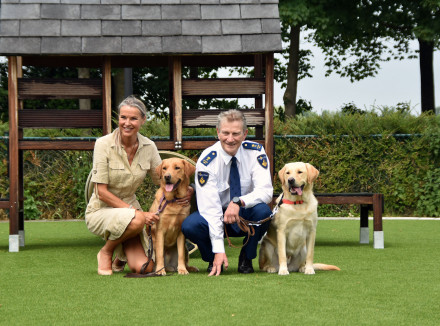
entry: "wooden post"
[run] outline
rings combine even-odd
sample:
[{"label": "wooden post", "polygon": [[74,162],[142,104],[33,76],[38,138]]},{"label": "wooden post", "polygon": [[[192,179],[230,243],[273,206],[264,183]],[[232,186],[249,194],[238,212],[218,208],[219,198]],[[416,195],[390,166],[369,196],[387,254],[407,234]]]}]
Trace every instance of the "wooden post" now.
[{"label": "wooden post", "polygon": [[[19,166],[18,182],[19,186],[19,220],[18,224],[19,244],[20,247],[25,247],[24,215],[24,163],[23,150],[19,149],[19,160],[18,158]],[[17,79],[23,77],[22,62],[22,58],[20,55],[17,59]],[[18,105],[17,110],[23,110],[23,100],[18,100]],[[19,128],[18,131],[18,139],[21,140],[23,139],[23,130]]]},{"label": "wooden post", "polygon": [[9,194],[9,215],[10,219],[9,224],[9,252],[19,252],[19,201],[20,200],[19,193],[20,186],[19,183],[19,159],[18,128],[18,92],[17,67],[17,56],[10,56],[8,59],[8,92],[9,122],[9,181],[10,185]]},{"label": "wooden post", "polygon": [[274,172],[274,136],[273,138],[274,126],[273,120],[274,114],[274,107],[273,103],[274,99],[274,53],[267,53],[265,56],[265,96],[265,147],[268,158],[270,163],[272,176]]},{"label": "wooden post", "polygon": [[[263,77],[262,60],[263,62],[262,54],[257,54],[255,55],[254,56],[254,77],[257,78],[261,78]],[[261,95],[255,98],[255,109],[261,109],[263,106],[262,99],[262,95]],[[263,126],[259,127],[256,127],[255,130],[257,140],[258,139],[262,139],[263,137]]]},{"label": "wooden post", "polygon": [[103,100],[103,135],[110,133],[112,129],[111,124],[111,117],[112,119],[111,112],[111,61],[110,57],[104,57],[103,64],[102,72],[103,86],[103,92],[102,96]]},{"label": "wooden post", "polygon": [[175,149],[182,149],[182,71],[181,58],[176,56],[172,58],[172,89],[173,93],[172,100],[172,106],[174,114],[173,125],[174,123],[174,130],[173,139],[175,143]]}]

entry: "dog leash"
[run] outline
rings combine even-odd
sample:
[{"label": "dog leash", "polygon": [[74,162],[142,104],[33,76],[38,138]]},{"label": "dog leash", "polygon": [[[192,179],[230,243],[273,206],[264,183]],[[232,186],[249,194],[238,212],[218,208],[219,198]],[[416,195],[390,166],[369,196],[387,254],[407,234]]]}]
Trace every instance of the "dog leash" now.
[{"label": "dog leash", "polygon": [[[154,250],[153,245],[151,231],[151,225],[149,225],[147,231],[148,239],[149,243],[149,247],[147,253],[147,258],[148,258],[147,262],[143,264],[141,268],[140,273],[129,273],[125,275],[125,277],[130,278],[141,278],[148,277],[163,276],[157,273],[163,270],[166,267],[164,267],[159,270],[154,272],[146,273],[146,271],[151,261],[152,261],[153,251]],[[165,195],[164,193],[159,203],[158,209],[155,215],[158,215],[164,210],[168,203],[176,202],[176,198],[170,201],[166,200]]]},{"label": "dog leash", "polygon": [[257,221],[250,221],[243,218],[243,217],[239,216],[239,220],[237,223],[238,227],[244,232],[247,233],[247,239],[245,243],[241,246],[236,246],[232,244],[228,235],[226,226],[225,224],[225,228],[224,228],[229,247],[240,248],[244,247],[248,242],[250,237],[254,235],[255,231],[254,226],[260,226],[265,223],[273,219],[273,218],[277,213],[283,201],[283,198],[284,194],[282,193],[279,201],[272,211],[271,215],[268,217],[264,219]]}]

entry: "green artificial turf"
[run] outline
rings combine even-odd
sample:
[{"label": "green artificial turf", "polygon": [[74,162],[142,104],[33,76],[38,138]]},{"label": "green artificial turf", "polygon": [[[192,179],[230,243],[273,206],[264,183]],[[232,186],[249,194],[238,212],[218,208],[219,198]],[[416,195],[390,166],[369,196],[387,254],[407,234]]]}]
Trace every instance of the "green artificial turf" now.
[{"label": "green artificial turf", "polygon": [[319,220],[314,262],[334,264],[341,268],[341,272],[318,272],[314,275],[292,274],[285,276],[260,272],[254,260],[255,274],[243,275],[236,273],[239,249],[227,248],[230,268],[219,277],[207,277],[206,266],[197,252],[191,256],[190,264],[199,267],[201,272],[184,276],[176,275],[139,279],[126,279],[121,272],[108,277],[97,276],[96,254],[103,244],[102,240],[89,233],[84,222],[25,222],[26,246],[17,253],[8,253],[8,223],[0,223],[0,325],[250,325],[439,325],[440,279],[438,253],[440,242],[440,221],[384,220],[385,249],[373,249],[371,229],[369,245],[359,245],[359,220]]}]

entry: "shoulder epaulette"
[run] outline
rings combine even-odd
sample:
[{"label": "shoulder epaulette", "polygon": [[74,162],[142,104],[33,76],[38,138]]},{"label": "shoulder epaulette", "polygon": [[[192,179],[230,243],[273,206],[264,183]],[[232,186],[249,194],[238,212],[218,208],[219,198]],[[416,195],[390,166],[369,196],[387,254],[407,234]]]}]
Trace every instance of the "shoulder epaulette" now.
[{"label": "shoulder epaulette", "polygon": [[206,156],[202,159],[201,163],[206,166],[208,166],[211,162],[213,159],[217,157],[217,155],[216,151],[213,151],[211,152]]},{"label": "shoulder epaulette", "polygon": [[256,150],[259,151],[261,150],[263,146],[260,144],[253,142],[243,142],[242,144],[243,148],[248,149]]}]

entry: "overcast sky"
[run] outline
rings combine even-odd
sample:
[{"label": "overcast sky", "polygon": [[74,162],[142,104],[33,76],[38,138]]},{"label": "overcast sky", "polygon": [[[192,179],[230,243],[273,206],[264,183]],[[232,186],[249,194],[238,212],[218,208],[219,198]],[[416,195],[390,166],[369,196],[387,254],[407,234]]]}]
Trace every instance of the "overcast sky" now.
[{"label": "overcast sky", "polygon": [[[372,106],[394,106],[400,102],[410,102],[413,114],[418,114],[421,112],[420,101],[420,81],[419,60],[417,59],[398,61],[392,61],[381,64],[381,68],[377,76],[368,78],[357,82],[351,83],[348,78],[342,78],[333,73],[330,77],[325,77],[324,61],[322,53],[319,49],[311,47],[310,45],[304,43],[300,46],[305,49],[310,48],[314,54],[314,58],[311,61],[311,65],[315,67],[312,72],[313,78],[307,78],[299,81],[298,92],[298,96],[311,102],[315,112],[320,113],[324,110],[334,111],[341,108],[344,104],[353,102],[358,108],[370,110]],[[434,56],[434,81],[436,100],[436,106],[440,107],[440,71],[437,66],[440,62],[440,54],[438,50]],[[274,101],[275,106],[283,105],[282,98],[285,91],[280,89],[280,85],[276,85]]]}]

